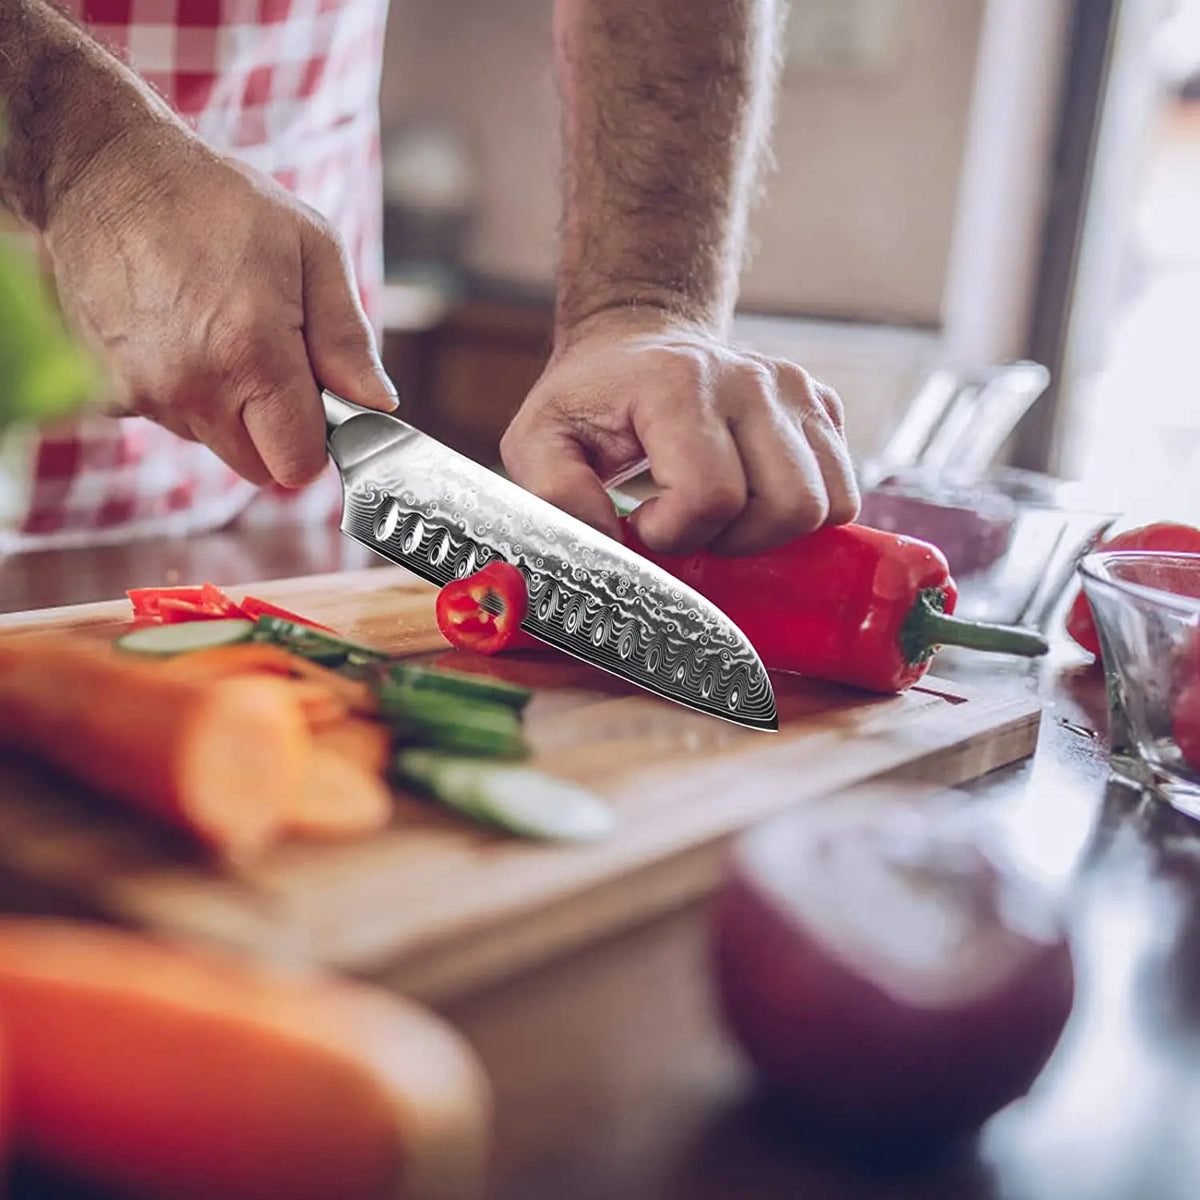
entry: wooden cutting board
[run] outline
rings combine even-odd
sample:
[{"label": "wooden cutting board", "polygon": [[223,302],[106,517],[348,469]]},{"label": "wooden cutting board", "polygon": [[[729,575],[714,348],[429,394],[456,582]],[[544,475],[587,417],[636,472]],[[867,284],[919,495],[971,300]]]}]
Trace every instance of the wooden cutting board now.
[{"label": "wooden cutting board", "polygon": [[[478,829],[412,798],[400,797],[393,828],[354,844],[287,846],[243,876],[219,875],[169,836],[29,764],[0,761],[0,900],[17,906],[88,912],[176,937],[209,939],[263,956],[304,959],[385,981],[422,1000],[442,1001],[586,941],[705,895],[718,878],[722,851],[731,834],[779,810],[877,778],[916,778],[950,786],[1031,754],[1036,742],[1040,706],[1034,698],[994,698],[933,679],[899,697],[874,697],[781,674],[775,681],[781,728],[777,735],[748,731],[652,697],[585,665],[552,653],[498,660],[472,659],[449,650],[435,629],[433,587],[398,569],[382,568],[251,586],[247,589],[337,628],[346,636],[384,649],[494,672],[537,689],[526,715],[538,766],[591,787],[612,801],[622,822],[618,833],[598,845],[567,848],[519,841]],[[0,616],[0,635],[58,626],[110,636],[125,626],[129,605],[124,601]]]}]

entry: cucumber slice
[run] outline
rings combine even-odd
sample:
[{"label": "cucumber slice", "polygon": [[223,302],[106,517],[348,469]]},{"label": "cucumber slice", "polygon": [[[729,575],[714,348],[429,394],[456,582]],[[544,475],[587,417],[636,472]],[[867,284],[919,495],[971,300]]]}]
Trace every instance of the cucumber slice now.
[{"label": "cucumber slice", "polygon": [[519,713],[507,706],[468,700],[430,690],[393,686],[379,692],[380,710],[406,742],[443,750],[495,758],[519,759],[527,756],[528,750]]},{"label": "cucumber slice", "polygon": [[530,689],[506,682],[458,672],[409,664],[398,664],[391,667],[386,678],[380,685],[381,697],[395,687],[458,697],[462,700],[504,705],[520,712],[533,696]]},{"label": "cucumber slice", "polygon": [[255,628],[254,622],[243,618],[223,618],[173,624],[148,626],[128,632],[116,640],[117,647],[127,652],[155,656],[168,656],[243,642],[249,640]]},{"label": "cucumber slice", "polygon": [[257,619],[256,636],[261,640],[270,642],[319,664],[334,667],[347,663],[357,666],[386,659],[385,653],[280,617],[265,615]]},{"label": "cucumber slice", "polygon": [[396,756],[395,765],[399,779],[470,818],[521,836],[564,842],[589,842],[608,836],[618,825],[613,810],[601,798],[578,786],[535,769],[457,757],[424,749],[407,749]]}]

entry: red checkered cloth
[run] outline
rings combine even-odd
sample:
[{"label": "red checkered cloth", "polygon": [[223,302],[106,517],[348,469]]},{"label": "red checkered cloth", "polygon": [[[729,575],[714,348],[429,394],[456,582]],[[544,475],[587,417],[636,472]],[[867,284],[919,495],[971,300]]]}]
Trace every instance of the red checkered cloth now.
[{"label": "red checkered cloth", "polygon": [[[378,97],[387,0],[66,0],[66,8],[153,85],[210,145],[264,171],[331,220],[347,244],[368,314],[375,313],[383,273]],[[25,549],[122,541],[147,535],[200,533],[240,520],[332,520],[340,509],[340,483],[331,468],[316,484],[299,492],[255,488],[239,478],[209,451],[143,419],[89,418],[4,447],[0,455],[1,549]]]}]

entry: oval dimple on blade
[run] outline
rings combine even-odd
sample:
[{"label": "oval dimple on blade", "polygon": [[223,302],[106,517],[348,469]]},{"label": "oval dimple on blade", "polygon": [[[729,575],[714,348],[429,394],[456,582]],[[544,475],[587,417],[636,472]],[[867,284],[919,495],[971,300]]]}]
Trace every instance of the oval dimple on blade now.
[{"label": "oval dimple on blade", "polygon": [[[353,417],[330,434],[330,448],[338,462],[338,438],[353,435],[353,451],[342,470],[345,499],[342,527],[345,533],[439,587],[498,557],[522,569],[529,583],[529,607],[522,627],[538,639],[658,695],[716,717],[756,729],[777,730],[776,706],[770,679],[749,640],[719,609],[671,575],[604,535],[432,439],[381,413]],[[396,536],[378,542],[375,523],[382,505],[391,500],[400,507],[397,515],[388,503],[388,524],[399,521],[397,532],[421,531],[420,538]],[[366,453],[367,421],[378,431],[379,452]]]}]

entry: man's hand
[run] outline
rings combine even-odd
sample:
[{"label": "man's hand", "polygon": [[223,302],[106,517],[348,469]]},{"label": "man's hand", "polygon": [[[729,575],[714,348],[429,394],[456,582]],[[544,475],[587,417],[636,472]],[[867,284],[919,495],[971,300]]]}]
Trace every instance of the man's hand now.
[{"label": "man's hand", "polygon": [[102,350],[113,377],[112,411],[148,416],[181,436],[205,443],[243,478],[300,487],[315,478],[326,462],[321,386],[373,408],[394,408],[395,396],[383,372],[339,242],[324,220],[269,180],[210,151],[182,129],[137,126],[104,147],[57,202],[44,235],[64,307],[81,331]]},{"label": "man's hand", "polygon": [[683,322],[643,308],[636,314],[606,313],[589,319],[565,338],[503,438],[501,449],[506,468],[516,482],[613,536],[619,536],[615,513],[603,485],[646,458],[660,494],[639,508],[634,519],[638,535],[651,549],[681,553],[706,545],[719,553],[738,555],[768,549],[827,523],[850,522],[858,511],[858,494],[843,436],[841,404],[836,394],[790,363],[728,347]]},{"label": "man's hand", "polygon": [[270,181],[207,148],[141,79],[45,0],[4,0],[0,5],[0,106],[5,110],[4,153],[0,166],[0,201],[43,237],[64,308],[106,359],[114,384],[113,411],[146,414],[182,436],[205,442],[246,479],[300,486],[314,478],[326,460],[320,387],[376,409],[395,406],[350,276],[346,255],[324,220]]},{"label": "man's hand", "polygon": [[602,485],[645,458],[661,491],[635,515],[638,535],[655,550],[682,552],[704,545],[733,556],[770,548],[828,522],[853,520],[859,500],[843,438],[841,404],[835,394],[789,363],[732,349],[725,343],[735,307],[745,228],[767,139],[785,5],[775,0],[554,0],[556,63],[564,110],[564,198],[554,357],[505,436],[502,449],[508,471],[521,483],[611,533],[617,527]]}]

